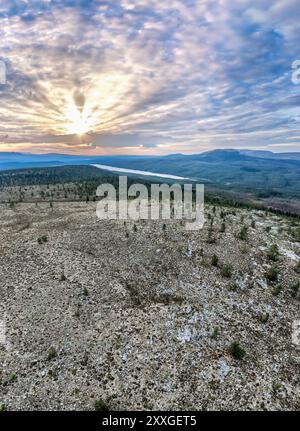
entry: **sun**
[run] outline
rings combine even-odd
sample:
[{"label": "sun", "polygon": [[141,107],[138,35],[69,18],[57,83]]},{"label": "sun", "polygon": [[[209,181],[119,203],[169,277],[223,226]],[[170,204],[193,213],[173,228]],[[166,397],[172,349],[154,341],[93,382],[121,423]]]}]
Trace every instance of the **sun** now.
[{"label": "sun", "polygon": [[80,118],[75,121],[69,124],[68,124],[66,128],[68,133],[73,134],[79,135],[81,136],[89,132],[90,129],[88,125],[84,120],[83,118]]},{"label": "sun", "polygon": [[87,134],[91,129],[91,125],[89,120],[85,114],[83,113],[85,112],[81,112],[75,107],[74,106],[72,110],[71,108],[67,115],[67,119],[65,127],[66,132],[70,134],[75,134],[81,136]]}]

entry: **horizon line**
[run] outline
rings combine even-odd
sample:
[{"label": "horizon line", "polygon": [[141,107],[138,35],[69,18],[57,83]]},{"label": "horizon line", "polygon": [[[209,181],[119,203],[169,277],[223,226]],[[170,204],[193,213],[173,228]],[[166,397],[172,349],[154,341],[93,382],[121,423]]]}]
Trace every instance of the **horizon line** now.
[{"label": "horizon line", "polygon": [[218,151],[245,151],[262,152],[266,152],[274,154],[279,154],[300,153],[300,151],[281,151],[277,152],[270,150],[261,149],[243,148],[232,148],[216,148],[211,150],[201,151],[193,153],[176,152],[172,153],[164,154],[149,154],[145,155],[131,154],[126,153],[124,154],[99,154],[95,155],[68,153],[55,152],[43,153],[36,152],[38,153],[15,151],[0,151],[0,154],[18,154],[23,155],[42,156],[53,155],[57,156],[80,157],[92,158],[101,157],[140,157],[144,158],[153,157],[165,157],[177,155],[188,156],[203,154]]}]

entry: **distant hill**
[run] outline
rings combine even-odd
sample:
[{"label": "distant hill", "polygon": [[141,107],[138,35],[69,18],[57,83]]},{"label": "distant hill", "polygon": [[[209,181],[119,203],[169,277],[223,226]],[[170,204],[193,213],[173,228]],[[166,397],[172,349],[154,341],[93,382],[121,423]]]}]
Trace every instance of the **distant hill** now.
[{"label": "distant hill", "polygon": [[275,153],[263,151],[239,150],[229,149],[231,150],[215,150],[199,154],[188,155],[184,154],[175,154],[167,156],[96,156],[92,157],[55,154],[46,154],[40,155],[16,153],[0,153],[0,170],[40,167],[99,164],[131,169],[189,177],[197,181],[228,190],[248,192],[253,193],[259,197],[295,197],[300,198],[300,158],[299,153]]},{"label": "distant hill", "polygon": [[276,159],[283,159],[300,160],[300,152],[294,152],[278,153],[274,153],[270,151],[254,150],[239,150],[240,153],[246,155],[253,157],[269,158]]}]

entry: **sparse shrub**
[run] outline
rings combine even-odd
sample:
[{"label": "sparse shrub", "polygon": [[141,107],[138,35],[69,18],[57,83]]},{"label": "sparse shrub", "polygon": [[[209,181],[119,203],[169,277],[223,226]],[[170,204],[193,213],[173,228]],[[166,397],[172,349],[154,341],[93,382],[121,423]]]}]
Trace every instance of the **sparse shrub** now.
[{"label": "sparse shrub", "polygon": [[292,235],[295,240],[295,241],[300,242],[300,224],[297,228],[292,231]]},{"label": "sparse shrub", "polygon": [[274,296],[278,296],[282,290],[282,286],[280,285],[276,285],[273,290],[272,293]]},{"label": "sparse shrub", "polygon": [[83,295],[86,297],[89,296],[89,292],[87,288],[88,287],[84,287],[83,291]]},{"label": "sparse shrub", "polygon": [[207,243],[210,244],[215,244],[216,242],[216,238],[212,236],[209,236],[207,240]]},{"label": "sparse shrub", "polygon": [[47,236],[46,235],[42,235],[44,236],[39,237],[37,241],[38,241],[38,244],[46,243],[48,240]]},{"label": "sparse shrub", "polygon": [[60,281],[62,282],[66,280],[66,277],[64,273],[62,273],[60,277]]},{"label": "sparse shrub", "polygon": [[246,353],[245,349],[241,346],[239,342],[234,342],[230,345],[230,349],[229,349],[232,356],[237,360],[241,360],[245,357]]},{"label": "sparse shrub", "polygon": [[16,374],[12,374],[10,377],[9,381],[12,383],[16,381],[17,379],[17,375]]},{"label": "sparse shrub", "polygon": [[80,317],[80,308],[78,307],[75,312],[74,315],[77,319],[78,318]]},{"label": "sparse shrub", "polygon": [[221,270],[221,274],[222,276],[227,278],[231,278],[233,270],[232,266],[229,264],[224,264],[223,266],[222,264]]},{"label": "sparse shrub", "polygon": [[298,298],[300,290],[300,281],[298,281],[298,282],[291,286],[292,293],[292,297],[297,298]]},{"label": "sparse shrub", "polygon": [[279,256],[279,250],[277,244],[272,244],[267,252],[267,256],[269,260],[276,261],[278,260]]},{"label": "sparse shrub", "polygon": [[81,366],[85,367],[89,364],[88,363],[89,358],[87,353],[85,351],[85,353],[81,361],[80,362]]},{"label": "sparse shrub", "polygon": [[280,391],[282,387],[281,384],[277,383],[273,383],[272,388],[272,389],[275,394],[279,391]]},{"label": "sparse shrub", "polygon": [[218,327],[215,327],[213,330],[211,337],[211,338],[216,339],[217,339],[217,336],[218,338],[220,332]]},{"label": "sparse shrub", "polygon": [[241,253],[243,254],[247,254],[249,252],[249,248],[245,245],[244,244],[241,248]]},{"label": "sparse shrub", "polygon": [[238,238],[242,240],[247,240],[248,234],[248,230],[247,226],[243,225],[239,233],[238,234]]},{"label": "sparse shrub", "polygon": [[265,229],[265,230],[268,234],[271,230],[271,227],[269,226],[268,225]]},{"label": "sparse shrub", "polygon": [[134,305],[138,307],[142,304],[140,291],[139,290],[135,283],[130,282],[127,280],[126,279],[125,284],[126,288],[129,293],[131,299]]},{"label": "sparse shrub", "polygon": [[222,233],[226,231],[226,225],[224,221],[221,225],[220,232],[222,232]]},{"label": "sparse shrub", "polygon": [[219,258],[214,254],[212,257],[211,263],[213,267],[214,266],[217,267],[219,263]]},{"label": "sparse shrub", "polygon": [[94,406],[95,411],[109,411],[108,404],[107,406],[106,402],[101,399],[95,401]]},{"label": "sparse shrub", "polygon": [[213,229],[210,227],[208,231],[207,243],[212,244],[216,242],[216,240],[214,236],[213,235]]},{"label": "sparse shrub", "polygon": [[136,225],[134,223],[133,230],[134,232],[138,232],[136,231],[138,230]]},{"label": "sparse shrub", "polygon": [[255,221],[253,219],[251,222],[251,228],[255,229],[256,227]]},{"label": "sparse shrub", "polygon": [[57,353],[55,348],[53,347],[51,347],[48,353],[47,360],[49,361],[55,359],[57,357]]},{"label": "sparse shrub", "polygon": [[278,279],[279,271],[277,267],[275,266],[271,266],[266,272],[266,277],[268,281],[272,282],[276,282]]},{"label": "sparse shrub", "polygon": [[0,404],[0,412],[7,411],[7,408],[5,404]]},{"label": "sparse shrub", "polygon": [[298,262],[295,267],[296,268],[294,268],[297,273],[300,273],[300,261],[298,261]]},{"label": "sparse shrub", "polygon": [[267,323],[267,320],[268,322],[270,316],[269,313],[265,313],[261,318],[261,322],[263,323]]},{"label": "sparse shrub", "polygon": [[54,378],[52,379],[57,380],[58,376],[57,372],[51,369],[48,371],[48,373],[49,377]]},{"label": "sparse shrub", "polygon": [[238,283],[231,283],[229,286],[229,290],[232,291],[237,291],[239,288],[237,284]]}]

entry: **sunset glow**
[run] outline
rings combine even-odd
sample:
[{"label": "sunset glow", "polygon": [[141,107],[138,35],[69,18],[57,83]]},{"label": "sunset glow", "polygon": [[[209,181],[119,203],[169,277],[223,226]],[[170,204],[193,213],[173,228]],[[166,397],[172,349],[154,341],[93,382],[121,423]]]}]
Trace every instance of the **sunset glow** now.
[{"label": "sunset glow", "polygon": [[5,1],[0,7],[0,58],[7,66],[7,83],[0,86],[0,151],[7,151],[56,152],[106,154],[165,154],[177,152],[198,152],[216,148],[255,148],[279,151],[293,151],[299,149],[299,87],[291,82],[291,63],[300,56],[299,42],[300,24],[297,18],[298,2],[246,1],[233,4],[230,0],[194,1],[122,0],[118,2],[88,1],[41,1]]}]

